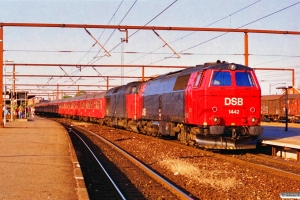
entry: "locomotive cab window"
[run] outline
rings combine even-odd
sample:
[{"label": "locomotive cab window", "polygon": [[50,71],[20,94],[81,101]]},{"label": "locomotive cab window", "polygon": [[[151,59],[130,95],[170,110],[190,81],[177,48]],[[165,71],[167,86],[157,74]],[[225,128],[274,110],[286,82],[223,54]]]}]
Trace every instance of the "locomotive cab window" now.
[{"label": "locomotive cab window", "polygon": [[211,85],[214,86],[230,86],[232,83],[231,73],[227,71],[228,72],[224,71],[215,71],[213,74],[212,82]]},{"label": "locomotive cab window", "polygon": [[194,86],[195,87],[200,87],[201,85],[201,81],[202,83],[203,75],[202,77],[203,73],[201,72],[199,72],[196,79]]},{"label": "locomotive cab window", "polygon": [[137,92],[137,87],[135,86],[133,86],[131,90],[131,94],[136,94]]},{"label": "locomotive cab window", "polygon": [[250,87],[254,86],[254,84],[251,73],[247,72],[237,72],[235,73],[236,85],[239,86],[252,86]]}]

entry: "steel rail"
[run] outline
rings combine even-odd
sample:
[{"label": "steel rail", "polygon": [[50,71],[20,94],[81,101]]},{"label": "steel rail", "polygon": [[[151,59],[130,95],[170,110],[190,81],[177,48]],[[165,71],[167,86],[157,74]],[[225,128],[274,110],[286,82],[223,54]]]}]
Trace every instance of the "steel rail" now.
[{"label": "steel rail", "polygon": [[73,132],[82,142],[89,151],[99,165],[103,171],[105,175],[109,180],[117,192],[120,197],[125,200],[126,199],[118,187],[114,182],[110,176],[101,163],[93,152],[83,139],[74,131],[70,128],[66,126],[65,127],[70,131],[68,132]]},{"label": "steel rail", "polygon": [[141,169],[147,174],[154,179],[163,185],[167,187],[167,189],[176,195],[181,199],[193,199],[188,195],[183,192],[178,188],[174,185],[169,182],[149,168],[132,156],[126,152],[122,149],[103,137],[92,132],[84,128],[80,127],[77,127],[84,130],[88,132],[96,137],[100,139],[107,144],[111,146],[116,150],[119,152],[134,163],[137,166]]},{"label": "steel rail", "polygon": [[[298,162],[291,162],[287,160],[279,159],[272,157],[274,156],[267,155],[267,158],[266,155],[259,155],[251,153],[247,153],[246,155],[251,155],[251,157],[255,157],[259,159],[270,160],[270,162],[281,164],[288,165],[286,166],[292,167],[290,166],[294,167],[294,166],[300,169],[300,163]],[[294,173],[286,171],[289,173],[294,174]],[[298,173],[297,176],[300,176]]]},{"label": "steel rail", "polygon": [[[255,168],[255,167],[259,168],[264,171],[268,173],[273,174],[277,176],[293,179],[292,180],[300,181],[300,175],[296,174],[286,171],[275,168],[260,164],[255,163],[251,161],[246,161],[242,159],[228,156],[219,154],[215,154],[215,158],[216,157],[228,160],[232,162],[237,162],[245,166],[250,166]],[[281,174],[277,173],[280,172],[281,172]]]}]

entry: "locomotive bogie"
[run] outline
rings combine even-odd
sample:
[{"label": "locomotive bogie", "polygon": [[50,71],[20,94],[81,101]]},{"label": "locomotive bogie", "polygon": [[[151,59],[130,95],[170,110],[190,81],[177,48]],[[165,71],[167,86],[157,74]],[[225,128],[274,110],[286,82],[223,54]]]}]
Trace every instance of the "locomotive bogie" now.
[{"label": "locomotive bogie", "polygon": [[213,135],[219,135],[224,134],[224,132],[225,126],[209,126],[209,133]]}]

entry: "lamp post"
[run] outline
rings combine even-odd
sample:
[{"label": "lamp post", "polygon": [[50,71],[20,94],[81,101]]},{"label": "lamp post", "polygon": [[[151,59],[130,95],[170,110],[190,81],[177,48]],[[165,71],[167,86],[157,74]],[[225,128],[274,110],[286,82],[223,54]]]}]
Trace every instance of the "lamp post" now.
[{"label": "lamp post", "polygon": [[293,86],[286,86],[284,87],[276,87],[276,89],[284,89],[285,91],[285,125],[286,123],[285,127],[285,131],[288,131],[288,89],[293,88]]},{"label": "lamp post", "polygon": [[271,87],[275,85],[282,84],[286,84],[284,83],[279,83],[271,84],[270,82],[269,87],[269,95],[271,95]]},{"label": "lamp post", "polygon": [[[14,90],[13,85],[12,83],[11,93],[10,102],[10,106],[11,110],[10,108],[11,121],[13,121],[13,110],[12,101],[12,97],[14,93]],[[6,65],[7,62],[15,62],[12,60],[6,60],[5,58],[4,64]],[[6,84],[6,77],[5,79],[5,86]],[[15,66],[12,67],[15,68]],[[5,68],[6,70],[6,67]],[[5,72],[6,74],[6,71]]]},{"label": "lamp post", "polygon": [[4,82],[5,88],[4,93],[5,97],[3,103],[4,107],[3,108],[4,115],[3,122],[4,128],[6,124],[6,109],[7,111],[6,104],[6,93],[7,89],[6,80],[6,63],[9,62],[14,62],[11,60],[6,60],[6,59],[2,61],[4,64],[4,69],[5,77]]},{"label": "lamp post", "polygon": [[14,117],[13,119],[15,111],[14,108],[14,102],[15,86],[15,80],[16,82],[15,73],[16,73],[15,70],[15,65],[13,65],[12,78],[12,85],[11,100],[10,98],[11,102],[11,121],[15,120],[14,119]]}]

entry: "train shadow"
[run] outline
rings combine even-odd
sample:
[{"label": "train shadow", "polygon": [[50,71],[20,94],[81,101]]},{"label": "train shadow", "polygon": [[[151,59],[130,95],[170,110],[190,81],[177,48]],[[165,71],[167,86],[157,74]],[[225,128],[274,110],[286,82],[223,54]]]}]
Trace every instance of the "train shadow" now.
[{"label": "train shadow", "polygon": [[121,141],[122,141],[134,139],[135,138],[130,137],[132,138],[122,138],[114,140],[114,141],[118,141],[116,142]]},{"label": "train shadow", "polygon": [[225,155],[244,155],[249,153],[254,154],[259,154],[260,152],[260,150],[258,149],[236,149],[234,150],[212,150],[212,152]]}]

